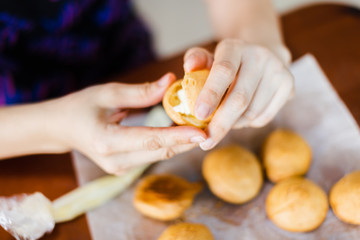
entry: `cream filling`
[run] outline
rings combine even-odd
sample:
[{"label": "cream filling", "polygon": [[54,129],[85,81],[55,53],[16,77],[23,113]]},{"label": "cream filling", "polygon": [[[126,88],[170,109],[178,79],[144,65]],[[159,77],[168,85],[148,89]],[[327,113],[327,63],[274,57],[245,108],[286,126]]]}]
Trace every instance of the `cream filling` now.
[{"label": "cream filling", "polygon": [[180,113],[187,115],[191,115],[191,113],[185,93],[184,89],[180,89],[179,91],[178,89],[177,95],[180,101],[180,104],[176,106],[173,107],[174,111]]}]

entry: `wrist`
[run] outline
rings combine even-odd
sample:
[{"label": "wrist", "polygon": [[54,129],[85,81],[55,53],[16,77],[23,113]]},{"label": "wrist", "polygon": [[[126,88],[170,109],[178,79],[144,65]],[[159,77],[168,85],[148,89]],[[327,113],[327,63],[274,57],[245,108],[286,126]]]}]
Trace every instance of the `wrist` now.
[{"label": "wrist", "polygon": [[62,136],[66,131],[65,126],[61,123],[60,119],[62,118],[61,114],[65,111],[61,105],[60,99],[55,99],[35,104],[34,106],[35,116],[37,123],[37,132],[31,132],[34,134],[34,138],[38,140],[37,143],[37,151],[40,153],[62,153],[67,152],[71,150],[64,140],[63,142],[64,137]]},{"label": "wrist", "polygon": [[44,137],[48,142],[45,147],[48,152],[59,153],[71,151],[72,148],[70,143],[69,126],[69,121],[71,119],[68,113],[68,109],[71,107],[71,103],[69,103],[68,98],[69,95],[66,96],[40,103],[44,105],[41,108],[42,113],[38,114],[41,116],[45,116],[45,119],[43,119],[43,126],[42,132]]},{"label": "wrist", "polygon": [[3,145],[0,149],[0,159],[24,155],[44,153],[60,153],[68,151],[69,149],[58,141],[51,127],[54,118],[53,113],[55,108],[51,102],[41,102],[43,103],[27,104],[0,108],[0,125],[2,128],[0,132],[0,141]]}]

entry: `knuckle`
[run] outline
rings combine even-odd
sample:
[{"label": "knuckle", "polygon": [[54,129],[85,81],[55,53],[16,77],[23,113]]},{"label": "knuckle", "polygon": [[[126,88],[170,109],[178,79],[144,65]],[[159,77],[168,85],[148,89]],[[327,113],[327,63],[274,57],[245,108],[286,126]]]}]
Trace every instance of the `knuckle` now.
[{"label": "knuckle", "polygon": [[99,95],[100,97],[104,97],[105,96],[108,101],[108,102],[112,103],[113,101],[119,97],[119,90],[118,92],[119,87],[121,84],[113,82],[111,82],[102,85],[99,91]]},{"label": "knuckle", "polygon": [[111,174],[116,174],[117,168],[113,163],[107,161],[107,163],[106,161],[103,165],[102,163],[102,168],[106,173]]},{"label": "knuckle", "polygon": [[257,115],[257,112],[253,110],[251,110],[251,109],[247,111],[244,116],[246,120],[250,121],[251,122],[256,119]]},{"label": "knuckle", "polygon": [[95,138],[93,142],[94,149],[98,155],[99,154],[101,156],[109,156],[112,152],[112,146],[101,137],[97,137],[99,138]]},{"label": "knuckle", "polygon": [[110,134],[114,134],[118,133],[121,128],[122,130],[122,126],[118,124],[107,124],[106,127],[106,131]]},{"label": "knuckle", "polygon": [[115,168],[112,174],[120,176],[123,175],[129,171],[129,168],[121,167],[119,167],[119,166]]},{"label": "knuckle", "polygon": [[292,75],[283,64],[276,66],[275,63],[272,67],[274,74],[272,80],[273,83],[283,87],[286,88],[290,88],[292,87],[294,83],[294,79]]},{"label": "knuckle", "polygon": [[213,122],[210,127],[212,127],[210,128],[214,130],[213,131],[212,135],[217,137],[218,138],[220,137],[221,138],[226,135],[228,131],[229,131],[231,126],[229,124],[229,127],[224,127],[226,126],[219,122]]},{"label": "knuckle", "polygon": [[206,99],[210,100],[210,102],[216,102],[219,98],[220,100],[220,94],[214,90],[212,89],[207,89],[205,93],[207,97]]},{"label": "knuckle", "polygon": [[274,58],[273,60],[272,67],[275,71],[276,73],[280,74],[285,77],[285,76],[289,75],[286,73],[288,72],[287,68],[278,58]]},{"label": "knuckle", "polygon": [[148,97],[151,97],[153,92],[153,88],[151,83],[146,82],[146,83],[143,84],[142,87],[139,88],[138,96],[140,100],[146,100],[150,98]]},{"label": "knuckle", "polygon": [[116,172],[115,168],[103,168],[103,170],[107,173],[112,175],[116,175],[117,172]]},{"label": "knuckle", "polygon": [[231,104],[233,109],[239,110],[243,110],[247,107],[249,103],[249,99],[248,94],[244,91],[239,90],[235,90],[233,93],[233,101],[229,104]]},{"label": "knuckle", "polygon": [[164,150],[163,150],[161,158],[164,159],[168,159],[173,157],[177,154],[176,153],[173,148],[164,148]]},{"label": "knuckle", "polygon": [[230,78],[234,76],[236,74],[237,70],[235,66],[231,61],[226,60],[222,60],[218,62],[214,65],[214,70],[218,72],[220,74],[226,78]]},{"label": "knuckle", "polygon": [[177,137],[176,135],[174,139],[173,138],[174,144],[175,145],[179,145],[183,144],[190,143],[190,139],[189,138],[180,136],[180,133]]},{"label": "knuckle", "polygon": [[109,174],[116,175],[121,175],[127,172],[130,167],[124,162],[120,163],[120,164],[115,161],[115,159],[106,159],[101,166],[103,170]]},{"label": "knuckle", "polygon": [[162,146],[161,141],[159,137],[155,135],[149,137],[144,140],[144,149],[149,150],[156,150],[161,148]]}]

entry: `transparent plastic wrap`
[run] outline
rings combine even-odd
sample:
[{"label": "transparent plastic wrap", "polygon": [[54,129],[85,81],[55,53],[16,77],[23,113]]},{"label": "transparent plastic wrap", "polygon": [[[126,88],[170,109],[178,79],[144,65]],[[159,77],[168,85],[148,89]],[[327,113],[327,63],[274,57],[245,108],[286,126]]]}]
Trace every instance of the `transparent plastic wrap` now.
[{"label": "transparent plastic wrap", "polygon": [[35,240],[40,238],[46,233],[50,233],[53,229],[55,225],[52,209],[52,203],[41,193],[37,192],[29,195],[27,194],[16,195],[11,197],[0,197],[0,224],[5,230],[9,232],[17,239]]}]

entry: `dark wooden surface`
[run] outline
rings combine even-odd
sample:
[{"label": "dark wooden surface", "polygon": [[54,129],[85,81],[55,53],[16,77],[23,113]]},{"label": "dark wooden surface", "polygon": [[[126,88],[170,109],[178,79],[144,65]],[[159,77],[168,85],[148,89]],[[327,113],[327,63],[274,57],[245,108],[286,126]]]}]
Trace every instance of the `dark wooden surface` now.
[{"label": "dark wooden surface", "polygon": [[360,124],[360,11],[356,9],[332,5],[321,5],[319,6],[303,9],[282,17],[285,40],[293,54],[294,60],[306,53],[311,53],[316,57],[329,79],[356,119],[358,124]]},{"label": "dark wooden surface", "polygon": [[[282,17],[285,40],[293,54],[293,58],[296,59],[308,52],[315,55],[333,85],[352,113],[359,125],[360,122],[360,11],[350,8],[332,5],[320,5],[298,10]],[[8,196],[20,193],[31,193],[37,191],[41,192],[52,200],[64,194],[77,186],[75,174],[69,153],[61,155],[53,155],[31,156],[0,161],[0,196]],[[177,56],[167,60],[150,64],[120,79],[127,82],[135,82],[152,81],[168,71],[173,71],[179,76],[183,75],[182,64],[182,56]],[[86,218],[83,216],[75,220],[67,223],[58,224],[51,235],[47,235],[44,239],[90,239]],[[5,240],[13,238],[0,228],[0,239]]]}]

